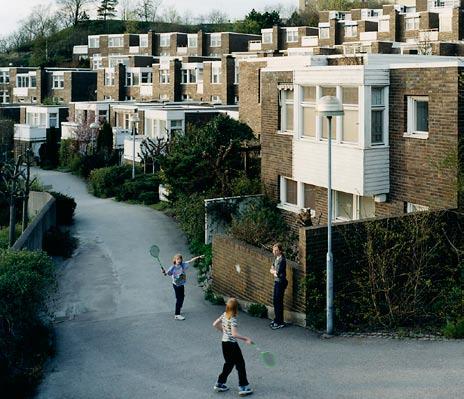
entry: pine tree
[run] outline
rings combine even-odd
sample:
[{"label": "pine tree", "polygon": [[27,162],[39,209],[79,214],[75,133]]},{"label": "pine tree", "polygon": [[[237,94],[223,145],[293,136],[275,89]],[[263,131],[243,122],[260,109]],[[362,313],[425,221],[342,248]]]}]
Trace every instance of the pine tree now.
[{"label": "pine tree", "polygon": [[114,17],[116,14],[116,7],[118,3],[118,0],[101,0],[101,3],[97,10],[98,16],[99,18],[104,20],[105,21],[110,17]]}]

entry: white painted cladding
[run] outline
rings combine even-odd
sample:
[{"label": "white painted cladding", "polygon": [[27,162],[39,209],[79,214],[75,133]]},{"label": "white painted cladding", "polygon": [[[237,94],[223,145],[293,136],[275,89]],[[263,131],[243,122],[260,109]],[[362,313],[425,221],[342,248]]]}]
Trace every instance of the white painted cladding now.
[{"label": "white painted cladding", "polygon": [[[390,188],[389,183],[389,147],[384,147],[364,149],[344,144],[332,143],[332,185],[334,190],[365,196],[370,196],[388,193]],[[318,141],[301,139],[293,141],[293,168],[292,173],[294,180],[322,187],[327,187],[328,171],[328,146],[326,141]]]},{"label": "white painted cladding", "polygon": [[386,68],[367,68],[363,66],[327,66],[325,67],[312,67],[300,70],[296,70],[294,73],[294,84],[298,84],[303,85],[307,84],[328,85],[364,85],[385,86],[389,85],[389,70]]}]

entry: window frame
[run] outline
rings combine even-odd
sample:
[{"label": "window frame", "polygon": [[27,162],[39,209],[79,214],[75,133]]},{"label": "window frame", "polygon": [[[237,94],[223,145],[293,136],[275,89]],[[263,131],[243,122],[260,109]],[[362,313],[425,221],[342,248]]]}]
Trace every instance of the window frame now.
[{"label": "window frame", "polygon": [[[407,130],[404,135],[408,137],[428,138],[430,129],[430,123],[429,110],[430,96],[416,96],[407,96]],[[417,102],[427,102],[427,131],[421,131],[417,130]]]},{"label": "window frame", "polygon": [[286,43],[298,43],[299,41],[299,33],[297,29],[286,29]]},{"label": "window frame", "polygon": [[171,34],[169,33],[161,33],[160,36],[160,47],[170,47]]},{"label": "window frame", "polygon": [[108,48],[119,48],[124,47],[124,36],[120,35],[118,36],[112,36],[108,37]]},{"label": "window frame", "polygon": [[213,65],[211,69],[211,83],[214,84],[220,84],[221,82],[221,78],[222,70],[221,66],[215,66]]},{"label": "window frame", "polygon": [[[280,118],[280,128],[279,133],[284,134],[294,134],[295,127],[294,125],[295,103],[295,89],[288,90],[290,89],[283,89],[279,91]],[[292,104],[293,108],[293,113],[291,117],[292,124],[292,128],[290,131],[288,128],[288,123],[289,119],[287,113],[287,106]],[[286,93],[291,91],[293,92],[293,99],[287,99],[288,94]]]},{"label": "window frame", "polygon": [[222,45],[222,37],[221,33],[211,33],[210,36],[210,47],[215,47],[213,48],[221,47]]},{"label": "window frame", "polygon": [[160,70],[159,76],[160,84],[169,84],[170,78],[170,73],[169,69],[160,69],[159,72]]},{"label": "window frame", "polygon": [[52,80],[52,88],[55,89],[64,89],[64,76],[62,75],[53,75]]}]

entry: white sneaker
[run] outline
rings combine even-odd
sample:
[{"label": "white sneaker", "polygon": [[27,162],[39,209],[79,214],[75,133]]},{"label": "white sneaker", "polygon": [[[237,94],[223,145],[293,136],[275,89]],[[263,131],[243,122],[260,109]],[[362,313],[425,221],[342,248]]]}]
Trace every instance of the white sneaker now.
[{"label": "white sneaker", "polygon": [[175,315],[174,319],[177,320],[185,320],[185,317],[181,315]]}]

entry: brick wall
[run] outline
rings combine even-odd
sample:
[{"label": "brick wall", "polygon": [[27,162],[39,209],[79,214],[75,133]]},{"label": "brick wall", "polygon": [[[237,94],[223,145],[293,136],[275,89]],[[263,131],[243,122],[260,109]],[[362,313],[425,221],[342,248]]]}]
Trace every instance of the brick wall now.
[{"label": "brick wall", "polygon": [[262,84],[262,96],[263,100],[261,104],[262,109],[261,122],[261,166],[262,180],[265,191],[270,197],[278,202],[279,196],[278,182],[280,176],[292,177],[292,135],[278,134],[279,124],[279,100],[278,83],[292,82],[293,76],[292,72],[279,72],[265,73],[261,74]]},{"label": "brick wall", "polygon": [[[250,302],[261,303],[272,307],[272,301],[274,278],[269,271],[274,258],[271,252],[265,251],[228,236],[216,235],[213,240],[212,286],[214,291],[225,296],[235,297]],[[289,284],[285,292],[284,307],[286,312],[285,319],[289,319],[288,311],[305,314],[305,294],[300,285],[305,276],[305,269],[297,263],[287,260],[287,277]],[[240,265],[240,274],[236,270],[236,265]]]},{"label": "brick wall", "polygon": [[260,79],[261,71],[266,65],[266,61],[260,61],[258,62],[241,62],[240,65],[239,99],[240,97],[239,108],[240,121],[248,124],[256,135],[261,135],[261,105],[260,96],[261,84]]},{"label": "brick wall", "polygon": [[[458,68],[447,68],[393,69],[390,73],[390,177],[390,200],[395,201],[405,201],[435,208],[453,208],[457,206],[456,183],[456,175],[447,171],[444,167],[440,167],[440,163],[457,149],[458,143],[458,127],[458,120],[464,112],[463,104],[456,101],[458,90],[463,84],[458,82]],[[412,95],[423,96],[429,96],[429,138],[424,140],[414,138],[402,137],[407,129],[407,97]]]}]

